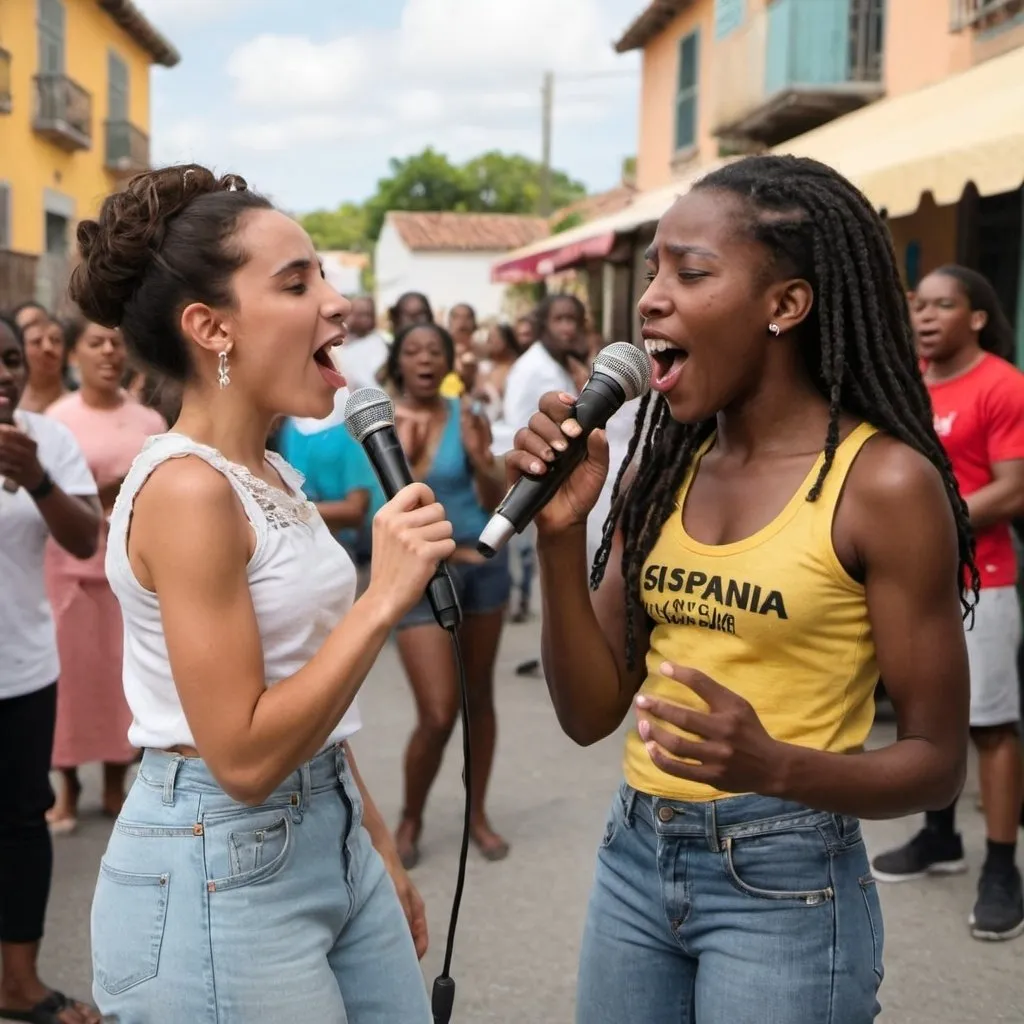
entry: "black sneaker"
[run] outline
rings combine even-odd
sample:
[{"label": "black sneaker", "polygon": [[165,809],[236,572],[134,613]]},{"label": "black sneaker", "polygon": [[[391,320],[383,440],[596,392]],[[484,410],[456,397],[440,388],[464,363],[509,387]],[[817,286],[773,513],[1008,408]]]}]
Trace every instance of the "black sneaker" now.
[{"label": "black sneaker", "polygon": [[1015,867],[1010,871],[1003,869],[993,869],[986,866],[982,871],[978,886],[978,897],[969,921],[972,936],[978,940],[997,941],[1012,939],[1024,933],[1024,896],[1020,871]]},{"label": "black sneaker", "polygon": [[883,882],[899,882],[919,879],[931,875],[959,874],[967,870],[960,834],[945,836],[924,828],[902,847],[880,854],[872,862],[872,871],[877,880]]}]

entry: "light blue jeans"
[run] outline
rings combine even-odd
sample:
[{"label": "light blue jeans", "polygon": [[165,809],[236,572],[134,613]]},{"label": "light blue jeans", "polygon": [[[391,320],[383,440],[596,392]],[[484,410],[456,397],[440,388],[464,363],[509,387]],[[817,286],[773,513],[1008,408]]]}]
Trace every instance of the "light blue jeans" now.
[{"label": "light blue jeans", "polygon": [[588,1024],[869,1024],[880,1011],[876,995],[882,979],[883,929],[879,901],[857,819],[810,810],[800,805],[760,796],[743,796],[702,803],[685,803],[642,795],[623,783],[613,802],[600,850],[584,936],[578,980],[577,1023]]},{"label": "light blue jeans", "polygon": [[91,916],[94,1000],[103,1014],[116,1015],[119,1024],[254,1024],[258,1021],[328,1024],[429,1024],[432,1014],[407,923],[392,883],[362,824],[362,802],[340,745],[322,753],[293,774],[258,808],[239,804],[223,793],[202,761],[147,749],[102,861]]}]

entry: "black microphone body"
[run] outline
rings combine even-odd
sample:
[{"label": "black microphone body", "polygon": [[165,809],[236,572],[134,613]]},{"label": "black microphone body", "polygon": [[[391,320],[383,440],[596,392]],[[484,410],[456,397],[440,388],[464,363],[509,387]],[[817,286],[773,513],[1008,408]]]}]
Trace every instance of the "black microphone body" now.
[{"label": "black microphone body", "polygon": [[[361,443],[388,500],[392,499],[400,490],[414,482],[408,463],[393,424],[382,423],[361,439]],[[462,616],[461,608],[446,564],[442,562],[427,586],[426,594],[436,620],[441,627],[447,630],[454,630],[460,625]]]},{"label": "black microphone body", "polygon": [[[628,343],[620,343],[608,347],[595,362],[593,373],[577,399],[571,415],[582,427],[580,436],[565,439],[569,445],[548,464],[546,472],[540,476],[524,475],[509,490],[481,535],[478,544],[478,552],[490,558],[517,533],[521,533],[553,496],[586,456],[589,435],[595,430],[604,428],[611,416],[627,402],[645,391],[649,387],[650,371],[646,357]],[[622,355],[628,359],[629,365],[623,370]],[[609,353],[602,366],[602,356]]]}]

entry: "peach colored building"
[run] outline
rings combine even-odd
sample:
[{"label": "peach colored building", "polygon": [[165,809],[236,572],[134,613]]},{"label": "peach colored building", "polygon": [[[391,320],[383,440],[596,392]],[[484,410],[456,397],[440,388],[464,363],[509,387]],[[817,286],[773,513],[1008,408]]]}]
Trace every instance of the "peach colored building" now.
[{"label": "peach colored building", "polygon": [[1024,0],[653,0],[642,8],[614,46],[619,53],[642,50],[642,79],[637,142],[637,195],[630,209],[509,255],[520,271],[531,264],[545,272],[582,264],[603,282],[595,318],[614,337],[632,336],[633,311],[620,308],[625,297],[634,304],[640,289],[639,259],[658,217],[688,182],[719,160],[759,151],[799,152],[829,162],[852,178],[887,215],[908,288],[932,268],[954,260],[974,266],[992,278],[1010,315],[1018,321],[1024,355],[1024,275],[1021,257],[1024,201]]}]

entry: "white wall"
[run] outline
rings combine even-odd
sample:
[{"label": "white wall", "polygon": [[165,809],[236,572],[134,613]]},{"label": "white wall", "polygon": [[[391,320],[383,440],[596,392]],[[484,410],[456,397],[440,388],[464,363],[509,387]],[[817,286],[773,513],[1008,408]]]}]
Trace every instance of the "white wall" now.
[{"label": "white wall", "polygon": [[336,291],[346,296],[356,295],[362,292],[360,267],[344,264],[334,258],[329,254],[320,254],[323,263],[325,278]]},{"label": "white wall", "polygon": [[500,252],[483,252],[413,253],[408,250],[392,226],[386,223],[377,244],[375,261],[376,299],[381,313],[390,308],[404,291],[418,291],[426,294],[434,310],[447,310],[457,303],[465,302],[473,306],[480,320],[501,315],[505,285],[490,283],[491,265],[504,254]]}]

